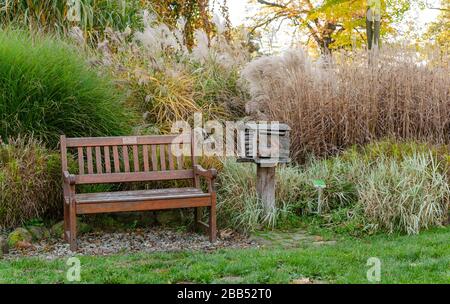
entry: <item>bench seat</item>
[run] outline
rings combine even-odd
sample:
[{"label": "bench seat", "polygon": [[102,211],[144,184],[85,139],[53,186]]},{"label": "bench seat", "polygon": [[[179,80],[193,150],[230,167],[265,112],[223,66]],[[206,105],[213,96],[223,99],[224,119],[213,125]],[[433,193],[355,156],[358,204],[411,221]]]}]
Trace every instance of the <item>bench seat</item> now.
[{"label": "bench seat", "polygon": [[77,214],[83,214],[98,213],[99,207],[105,212],[114,212],[141,211],[197,207],[201,206],[206,207],[211,205],[211,193],[204,193],[201,189],[195,188],[171,188],[169,189],[141,190],[131,191],[108,192],[76,194],[75,199],[77,206]]}]

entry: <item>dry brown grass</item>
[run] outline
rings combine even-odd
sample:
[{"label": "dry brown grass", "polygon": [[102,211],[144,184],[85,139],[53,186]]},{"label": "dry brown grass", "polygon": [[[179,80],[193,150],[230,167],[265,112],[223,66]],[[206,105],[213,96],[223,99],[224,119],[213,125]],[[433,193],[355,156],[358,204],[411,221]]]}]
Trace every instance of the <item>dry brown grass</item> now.
[{"label": "dry brown grass", "polygon": [[423,140],[435,143],[450,143],[450,71],[448,67],[429,67],[419,62],[414,53],[399,49],[383,51],[379,58],[378,65],[368,67],[366,58],[355,56],[358,60],[341,60],[339,64],[327,65],[312,61],[303,51],[290,51],[281,56],[261,58],[250,63],[242,73],[243,77],[248,83],[252,98],[246,109],[255,116],[287,123],[292,127],[292,158],[303,162],[309,153],[321,156],[333,154],[352,144],[363,144],[380,138],[409,139]]},{"label": "dry brown grass", "polygon": [[41,218],[50,214],[54,215],[59,213],[61,209],[61,201],[60,160],[58,154],[49,154],[47,150],[43,148],[41,143],[31,138],[18,138],[9,140],[9,144],[0,144],[0,227],[15,227],[24,223],[32,219]]}]

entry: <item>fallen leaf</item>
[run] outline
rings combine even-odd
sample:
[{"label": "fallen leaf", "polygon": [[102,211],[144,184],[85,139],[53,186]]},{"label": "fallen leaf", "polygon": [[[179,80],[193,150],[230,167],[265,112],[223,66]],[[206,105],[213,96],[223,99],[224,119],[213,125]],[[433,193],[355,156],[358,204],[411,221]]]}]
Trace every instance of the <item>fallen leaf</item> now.
[{"label": "fallen leaf", "polygon": [[225,229],[220,231],[220,237],[224,239],[230,238],[234,233],[234,231],[230,229]]},{"label": "fallen leaf", "polygon": [[27,249],[32,247],[33,245],[31,243],[24,241],[18,241],[16,245],[14,246],[18,249]]},{"label": "fallen leaf", "polygon": [[291,282],[291,284],[313,284],[313,281],[311,279],[307,278],[299,278],[301,279],[296,279]]}]

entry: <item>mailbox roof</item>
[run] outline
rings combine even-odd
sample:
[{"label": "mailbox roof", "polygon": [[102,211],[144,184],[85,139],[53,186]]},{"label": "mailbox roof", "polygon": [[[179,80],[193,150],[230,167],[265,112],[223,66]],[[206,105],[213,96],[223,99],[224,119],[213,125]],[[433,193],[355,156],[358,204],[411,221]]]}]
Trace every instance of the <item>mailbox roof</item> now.
[{"label": "mailbox roof", "polygon": [[248,122],[250,123],[246,123],[245,126],[246,128],[255,129],[260,129],[271,130],[276,129],[282,131],[289,131],[292,129],[286,124],[281,123],[255,122]]}]

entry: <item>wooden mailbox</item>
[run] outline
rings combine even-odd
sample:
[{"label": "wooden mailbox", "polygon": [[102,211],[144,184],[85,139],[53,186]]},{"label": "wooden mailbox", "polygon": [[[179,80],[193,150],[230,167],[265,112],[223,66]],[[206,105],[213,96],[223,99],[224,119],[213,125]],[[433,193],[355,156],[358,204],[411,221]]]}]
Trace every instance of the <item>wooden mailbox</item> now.
[{"label": "wooden mailbox", "polygon": [[277,165],[290,162],[289,154],[290,142],[289,135],[291,128],[285,124],[275,123],[246,123],[240,131],[239,136],[238,162],[251,162],[257,164],[257,192],[267,214],[270,215],[275,211],[275,169]]}]

